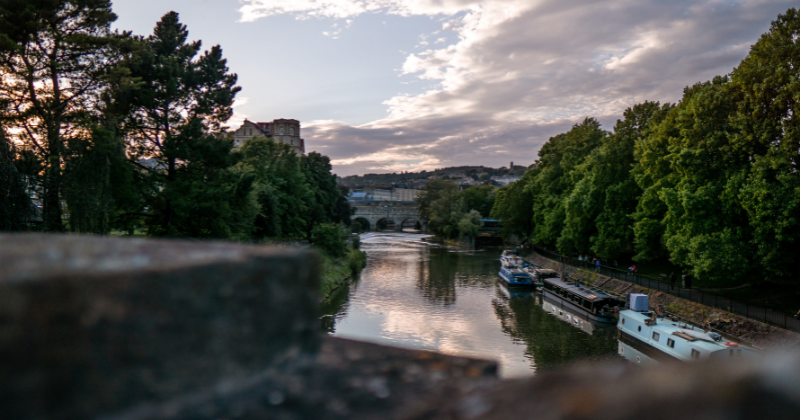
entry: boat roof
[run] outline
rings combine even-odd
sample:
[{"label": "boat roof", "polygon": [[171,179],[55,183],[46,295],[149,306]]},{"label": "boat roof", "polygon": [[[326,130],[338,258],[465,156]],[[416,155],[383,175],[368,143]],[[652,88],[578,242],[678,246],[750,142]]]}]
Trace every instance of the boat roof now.
[{"label": "boat roof", "polygon": [[534,270],[541,273],[557,273],[556,270],[550,269],[549,269],[538,268]]},{"label": "boat roof", "polygon": [[[686,340],[686,330],[704,333],[704,331],[694,326],[679,322],[670,320],[666,318],[657,318],[657,323],[652,326],[653,331],[668,335],[676,335]],[[708,341],[701,339],[688,340],[692,341],[692,345],[711,352],[715,352],[721,350],[730,349],[731,347],[725,346],[722,342]],[[647,319],[650,319],[652,312],[639,312],[631,310],[625,310],[620,313],[630,318],[633,318],[642,323]],[[740,344],[739,343],[738,348],[745,348],[749,350],[755,350],[750,347]]]},{"label": "boat roof", "polygon": [[603,299],[616,299],[607,293],[601,291],[572,281],[566,281],[560,278],[549,278],[543,280],[545,283],[549,283],[561,288],[565,289],[580,296],[585,299],[591,301],[597,301]]}]

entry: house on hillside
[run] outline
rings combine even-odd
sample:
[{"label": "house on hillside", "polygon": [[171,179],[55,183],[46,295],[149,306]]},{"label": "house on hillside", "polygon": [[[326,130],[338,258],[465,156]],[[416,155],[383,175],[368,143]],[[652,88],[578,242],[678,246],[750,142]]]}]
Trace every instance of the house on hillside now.
[{"label": "house on hillside", "polygon": [[234,138],[234,147],[238,148],[248,139],[255,137],[271,137],[274,141],[287,144],[300,155],[305,155],[304,139],[300,138],[300,125],[299,121],[292,119],[277,119],[270,122],[253,122],[246,120],[237,130],[233,132]]}]

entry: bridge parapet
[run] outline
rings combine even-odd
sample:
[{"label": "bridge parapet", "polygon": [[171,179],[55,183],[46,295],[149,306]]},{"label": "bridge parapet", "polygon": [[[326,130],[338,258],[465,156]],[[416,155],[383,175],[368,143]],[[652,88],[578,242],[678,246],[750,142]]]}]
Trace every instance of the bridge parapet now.
[{"label": "bridge parapet", "polygon": [[376,230],[378,224],[381,220],[385,220],[389,224],[394,224],[397,231],[402,231],[405,226],[409,225],[413,226],[419,223],[423,228],[426,224],[420,215],[418,209],[419,203],[412,201],[363,201],[351,202],[351,206],[355,209],[352,219],[362,219],[369,224],[369,230]]}]

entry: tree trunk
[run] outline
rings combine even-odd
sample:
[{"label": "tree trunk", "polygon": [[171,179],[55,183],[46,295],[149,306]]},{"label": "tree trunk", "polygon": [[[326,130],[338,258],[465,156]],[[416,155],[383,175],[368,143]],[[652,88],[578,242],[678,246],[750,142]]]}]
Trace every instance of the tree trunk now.
[{"label": "tree trunk", "polygon": [[61,169],[61,159],[60,124],[52,122],[47,124],[48,148],[48,154],[45,168],[44,185],[44,196],[42,197],[43,225],[44,231],[49,232],[60,232],[64,231],[60,195]]}]

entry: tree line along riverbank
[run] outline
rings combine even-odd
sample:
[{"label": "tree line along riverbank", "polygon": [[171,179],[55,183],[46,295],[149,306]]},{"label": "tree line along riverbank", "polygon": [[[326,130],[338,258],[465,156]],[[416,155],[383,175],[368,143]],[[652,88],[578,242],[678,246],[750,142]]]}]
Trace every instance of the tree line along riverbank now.
[{"label": "tree line along riverbank", "polygon": [[[151,35],[141,36],[110,29],[117,18],[110,1],[29,5],[24,2],[4,5],[0,15],[0,66],[4,73],[0,85],[0,232],[63,232],[202,239],[218,239],[249,243],[278,243],[309,241],[325,255],[326,278],[338,278],[364,264],[358,250],[348,240],[351,209],[345,197],[347,191],[339,189],[328,157],[315,152],[300,156],[288,145],[266,137],[253,137],[235,149],[232,135],[224,127],[231,117],[234,101],[241,89],[219,46],[201,52],[201,40],[191,41],[188,29],[172,11],[157,21]],[[48,57],[59,57],[59,66],[52,65]]]},{"label": "tree line along riverbank", "polygon": [[669,312],[697,325],[714,329],[721,333],[734,337],[738,340],[743,340],[760,348],[772,351],[780,351],[800,346],[800,334],[749,318],[737,315],[723,309],[712,307],[643,286],[600,275],[593,270],[587,270],[554,261],[547,258],[535,252],[529,252],[524,257],[536,265],[557,270],[564,275],[568,277],[602,289],[618,296],[623,296],[629,293],[643,293],[649,295],[651,309]]},{"label": "tree line along riverbank", "polygon": [[627,109],[610,132],[603,129],[597,119],[587,118],[566,132],[552,137],[539,151],[536,167],[527,171],[521,180],[497,191],[491,216],[503,220],[505,237],[514,236],[565,255],[590,255],[609,260],[629,258],[638,265],[660,265],[663,271],[692,276],[694,286],[728,288],[746,283],[754,286],[776,284],[796,302],[800,288],[800,171],[800,118],[797,114],[797,93],[800,88],[796,70],[800,62],[800,16],[794,8],[781,15],[751,48],[749,54],[731,73],[685,88],[681,100],[675,104],[644,101]]}]

